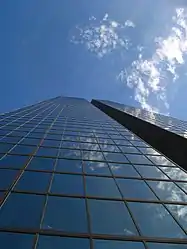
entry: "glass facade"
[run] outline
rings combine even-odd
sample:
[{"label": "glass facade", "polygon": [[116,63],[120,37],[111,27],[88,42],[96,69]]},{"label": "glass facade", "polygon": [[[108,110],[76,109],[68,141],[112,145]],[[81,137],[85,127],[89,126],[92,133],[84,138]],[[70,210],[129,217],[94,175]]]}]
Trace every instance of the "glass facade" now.
[{"label": "glass facade", "polygon": [[139,118],[139,119],[143,120],[169,131],[181,136],[187,138],[187,121],[180,120],[172,117],[152,112],[150,112],[146,110],[138,108],[127,106],[123,104],[118,103],[106,100],[98,100],[101,102],[105,104],[115,108],[126,113]]},{"label": "glass facade", "polygon": [[186,172],[180,167],[168,159],[127,129],[122,126],[84,99],[59,97],[27,107],[0,116],[0,241],[3,248],[12,249],[53,249],[70,249],[74,248],[89,249],[153,249],[157,248],[166,249],[185,249],[187,244],[187,181]]}]

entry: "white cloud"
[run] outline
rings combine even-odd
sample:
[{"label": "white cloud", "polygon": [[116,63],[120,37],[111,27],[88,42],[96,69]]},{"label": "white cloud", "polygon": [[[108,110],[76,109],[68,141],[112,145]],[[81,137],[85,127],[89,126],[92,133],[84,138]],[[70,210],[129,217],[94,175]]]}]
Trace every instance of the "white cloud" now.
[{"label": "white cloud", "polygon": [[125,22],[125,26],[135,28],[135,24],[130,20],[126,20]]},{"label": "white cloud", "polygon": [[121,24],[115,20],[110,19],[108,14],[106,13],[102,19],[98,22],[96,18],[93,16],[89,18],[90,24],[90,25],[82,27],[77,25],[76,29],[78,30],[79,34],[77,37],[73,36],[71,40],[74,44],[84,44],[88,50],[89,51],[93,53],[98,57],[101,58],[105,55],[110,53],[115,50],[120,48],[124,48],[127,50],[130,44],[130,40],[126,37],[121,35],[121,30],[126,28],[126,26],[129,27],[135,27],[134,23],[128,19],[125,23],[125,25]]},{"label": "white cloud", "polygon": [[[137,46],[137,51],[139,51],[138,59],[132,62],[130,69],[125,69],[121,71],[118,77],[127,84],[130,88],[134,88],[135,99],[141,104],[141,107],[149,110],[154,109],[158,110],[158,106],[162,106],[162,110],[164,108],[166,113],[168,113],[169,105],[167,98],[167,89],[171,83],[176,81],[179,77],[176,71],[179,66],[185,63],[184,56],[187,52],[187,13],[184,9],[180,8],[181,9],[176,9],[176,13],[171,19],[172,22],[170,31],[168,36],[164,37],[155,37],[155,42],[156,48],[149,59],[143,59],[143,53],[144,47],[140,45]],[[155,95],[157,102],[154,107],[150,104],[151,102],[150,97]],[[172,80],[168,80],[170,74]]]}]

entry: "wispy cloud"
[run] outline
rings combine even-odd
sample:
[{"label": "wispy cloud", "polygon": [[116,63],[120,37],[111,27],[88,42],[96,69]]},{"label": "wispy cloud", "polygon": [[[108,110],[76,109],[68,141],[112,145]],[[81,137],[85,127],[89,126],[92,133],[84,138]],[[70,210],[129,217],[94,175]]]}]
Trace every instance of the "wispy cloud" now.
[{"label": "wispy cloud", "polygon": [[[89,19],[89,24],[86,26],[77,26],[78,36],[73,36],[71,41],[76,44],[82,44],[86,46],[87,50],[95,54],[98,58],[102,58],[106,55],[114,51],[119,49],[121,54],[126,53],[126,56],[130,56],[131,48],[137,55],[137,59],[133,61],[130,65],[125,65],[116,78],[126,85],[134,91],[134,99],[140,103],[141,107],[149,111],[169,113],[168,89],[179,79],[178,68],[186,62],[184,57],[187,53],[187,11],[183,8],[177,8],[174,15],[170,17],[172,21],[168,24],[169,30],[165,36],[161,36],[155,35],[153,42],[150,46],[145,46],[144,44],[134,45],[138,43],[131,38],[126,35],[131,34],[126,30],[137,28],[134,22],[130,20],[126,20],[122,23],[110,18],[107,12],[100,21],[92,15]],[[151,56],[147,56],[150,52],[150,47],[152,52]]]},{"label": "wispy cloud", "polygon": [[[171,19],[171,26],[169,34],[165,37],[155,37],[154,41],[155,45],[155,49],[152,54],[150,58],[143,59],[143,54],[144,46],[138,46],[137,49],[139,52],[138,59],[132,62],[131,66],[127,70],[126,68],[119,73],[118,77],[122,81],[126,83],[129,87],[134,89],[135,100],[141,104],[141,107],[146,109],[150,111],[159,111],[158,107],[160,103],[164,108],[166,113],[170,112],[169,111],[169,106],[167,94],[167,90],[170,85],[176,81],[179,77],[177,70],[179,66],[185,63],[184,56],[187,52],[187,12],[183,8],[179,8]],[[155,106],[152,105],[150,99],[152,96],[156,97],[157,102]]]},{"label": "wispy cloud", "polygon": [[106,13],[102,19],[102,20],[98,21],[96,17],[92,16],[89,19],[89,25],[87,26],[76,26],[76,28],[79,32],[78,36],[73,36],[71,40],[71,42],[75,43],[76,44],[84,44],[88,50],[89,51],[93,53],[98,57],[101,58],[105,55],[117,49],[122,48],[128,49],[130,45],[130,40],[126,37],[122,31],[126,28],[134,28],[135,24],[131,21],[130,20],[126,20],[124,24],[118,22],[109,18],[109,15]]}]

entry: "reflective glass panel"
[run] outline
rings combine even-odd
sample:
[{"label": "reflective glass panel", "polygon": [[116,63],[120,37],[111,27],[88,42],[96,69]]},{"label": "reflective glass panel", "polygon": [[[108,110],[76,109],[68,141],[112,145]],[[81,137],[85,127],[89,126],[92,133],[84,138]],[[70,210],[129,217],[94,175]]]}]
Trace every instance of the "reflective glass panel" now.
[{"label": "reflective glass panel", "polygon": [[152,164],[152,162],[148,159],[142,154],[143,155],[131,154],[126,154],[127,157],[130,162],[136,164]]},{"label": "reflective glass panel", "polygon": [[117,183],[122,193],[124,198],[128,198],[145,199],[153,200],[157,199],[156,197],[147,185],[147,184],[142,180],[124,179],[116,179],[117,181]]},{"label": "reflective glass panel", "polygon": [[92,200],[88,200],[90,213],[91,217],[91,228],[93,233],[103,234],[124,235],[128,235],[132,236],[133,235],[137,235],[137,232],[132,220],[124,203],[120,201],[112,201]]},{"label": "reflective glass panel", "polygon": [[127,163],[129,162],[125,156],[121,153],[116,153],[108,152],[110,153],[105,152],[103,153],[107,161],[112,162],[116,162]]},{"label": "reflective glass panel", "polygon": [[160,167],[164,172],[165,173],[173,180],[186,180],[187,182],[187,173],[180,169],[181,168],[167,167]]},{"label": "reflective glass panel", "polygon": [[44,204],[45,197],[40,195],[22,194],[12,193],[8,198],[4,205],[2,207],[0,211],[0,227],[5,228],[9,227],[18,228],[39,228],[40,221],[42,209]]},{"label": "reflective glass panel", "polygon": [[45,192],[48,190],[49,184],[51,178],[51,174],[50,173],[46,173],[36,172],[26,171],[28,172],[24,172],[24,173],[18,182],[15,187],[16,190],[25,191],[41,192]]},{"label": "reflective glass panel", "polygon": [[87,195],[96,196],[110,197],[121,198],[121,196],[116,184],[115,183],[114,179],[110,178],[100,177],[94,177],[88,176],[84,179],[86,179],[86,193]]},{"label": "reflective glass panel", "polygon": [[149,184],[156,194],[161,200],[174,201],[183,202],[187,201],[187,195],[179,188],[172,182],[158,181],[147,181],[148,185]]},{"label": "reflective glass panel", "polygon": [[145,249],[144,245],[142,244],[144,243],[139,242],[123,241],[106,240],[94,240],[94,249]]},{"label": "reflective glass panel", "polygon": [[33,248],[34,240],[34,235],[27,234],[13,233],[4,232],[0,232],[0,241],[3,249],[5,248],[8,249],[31,249]]},{"label": "reflective glass panel", "polygon": [[62,172],[77,173],[82,173],[82,162],[79,160],[74,160],[62,159],[58,159],[56,169],[56,171]]},{"label": "reflective glass panel", "polygon": [[141,231],[142,235],[146,236],[157,237],[179,238],[183,238],[187,236],[184,233],[169,213],[164,207],[164,206],[160,204],[150,203],[143,203],[131,202],[133,203],[128,203],[130,209],[136,222],[138,225]]},{"label": "reflective glass panel", "polygon": [[79,175],[60,174],[54,174],[51,190],[51,193],[65,194],[82,195],[84,194],[83,181],[83,177]]},{"label": "reflective glass panel", "polygon": [[111,172],[110,171],[107,163],[101,162],[97,161],[99,162],[87,161],[82,162],[84,163],[84,172],[87,174],[92,174],[105,175],[109,175],[107,176],[111,175]]},{"label": "reflective glass panel", "polygon": [[137,172],[133,167],[132,165],[128,164],[121,164],[111,163],[109,164],[113,174],[115,175],[113,176],[117,176],[132,177],[140,177],[140,176]]},{"label": "reflective glass panel", "polygon": [[142,166],[136,165],[135,166],[135,167],[141,175],[145,178],[153,178],[168,179],[168,178],[160,169],[155,166],[146,166],[140,165]]},{"label": "reflective glass panel", "polygon": [[34,157],[33,157],[31,161],[28,165],[27,167],[28,169],[39,170],[45,170],[52,171],[54,168],[54,164],[55,160],[51,158]]},{"label": "reflective glass panel", "polygon": [[19,175],[20,171],[16,170],[0,169],[0,189],[3,190],[8,189],[13,182],[15,179],[16,181],[17,176]]},{"label": "reflective glass panel", "polygon": [[[86,211],[85,200],[83,199],[75,198],[59,197],[49,196],[46,210],[42,227],[45,229],[49,229],[65,231],[70,232],[87,232],[87,224]],[[76,213],[75,210],[75,206],[76,208]]]},{"label": "reflective glass panel", "polygon": [[8,155],[7,155],[1,159],[0,162],[0,167],[5,168],[3,167],[8,168],[6,167],[11,168],[22,169],[25,165],[29,157],[25,156]]},{"label": "reflective glass panel", "polygon": [[90,244],[88,239],[76,238],[61,237],[51,236],[40,236],[38,242],[36,249],[73,249],[90,249]]}]

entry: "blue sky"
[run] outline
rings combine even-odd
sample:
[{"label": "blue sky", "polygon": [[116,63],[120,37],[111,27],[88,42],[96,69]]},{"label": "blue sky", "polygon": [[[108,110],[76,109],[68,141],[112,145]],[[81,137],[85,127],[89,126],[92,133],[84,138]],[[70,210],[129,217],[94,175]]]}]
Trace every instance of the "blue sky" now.
[{"label": "blue sky", "polygon": [[145,0],[133,0],[129,1],[119,0],[97,0],[93,1],[83,0],[78,1],[72,0],[5,0],[0,0],[0,29],[1,33],[0,46],[0,80],[1,84],[0,99],[0,112],[5,112],[49,98],[61,95],[83,97],[89,100],[93,98],[110,100],[159,112],[187,120],[187,114],[186,110],[187,102],[187,4],[183,1],[159,0],[155,1]]}]

